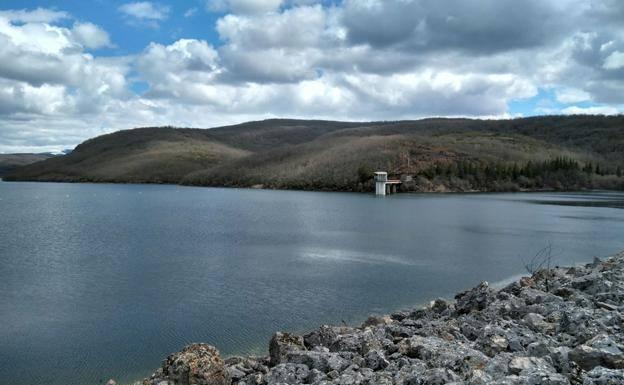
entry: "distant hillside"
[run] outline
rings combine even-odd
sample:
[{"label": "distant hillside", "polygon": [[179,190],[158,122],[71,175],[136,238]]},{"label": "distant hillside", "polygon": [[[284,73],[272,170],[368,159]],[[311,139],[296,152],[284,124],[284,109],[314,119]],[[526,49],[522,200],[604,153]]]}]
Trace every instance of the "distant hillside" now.
[{"label": "distant hillside", "polygon": [[0,179],[17,168],[23,166],[47,159],[54,156],[54,155],[46,153],[40,154],[20,153],[15,154],[0,154]]},{"label": "distant hillside", "polygon": [[356,123],[276,119],[210,129],[183,129],[167,127],[134,129],[101,136],[82,143],[72,153],[19,168],[4,178],[10,180],[164,183],[178,183],[194,185],[357,191],[369,191],[373,188],[371,178],[373,170],[386,170],[395,175],[410,175],[414,181],[404,184],[404,188],[416,191],[502,191],[524,189],[541,189],[624,188],[622,169],[624,165],[624,116],[551,116],[508,120],[430,119],[411,121]]}]

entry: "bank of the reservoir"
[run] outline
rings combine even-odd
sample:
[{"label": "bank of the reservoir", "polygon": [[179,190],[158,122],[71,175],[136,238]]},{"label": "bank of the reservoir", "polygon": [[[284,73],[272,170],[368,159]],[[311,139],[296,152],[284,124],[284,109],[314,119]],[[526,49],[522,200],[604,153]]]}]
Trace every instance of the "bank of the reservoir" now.
[{"label": "bank of the reservoir", "polygon": [[169,356],[152,376],[134,385],[317,384],[360,384],[435,385],[439,384],[606,385],[624,384],[624,252],[603,261],[597,260],[584,266],[544,269],[498,290],[493,289],[486,283],[456,295],[453,302],[437,300],[425,308],[397,312],[387,316],[372,316],[359,327],[339,326],[325,326],[302,336],[279,332],[274,335],[269,346],[269,355],[265,357],[233,357],[223,360],[215,348],[206,344],[193,344]]}]

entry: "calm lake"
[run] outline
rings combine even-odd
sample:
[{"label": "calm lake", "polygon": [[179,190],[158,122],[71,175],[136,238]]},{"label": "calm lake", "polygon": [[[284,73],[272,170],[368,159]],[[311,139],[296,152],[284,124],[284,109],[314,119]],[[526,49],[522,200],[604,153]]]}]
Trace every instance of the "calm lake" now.
[{"label": "calm lake", "polygon": [[450,296],[483,280],[499,282],[524,272],[523,262],[550,242],[559,265],[590,261],[593,256],[608,256],[624,248],[624,193],[562,193],[446,195],[408,194],[380,198],[365,194],[301,192],[180,187],[175,186],[14,183],[0,182],[0,378],[14,385],[85,385],[105,383],[110,377],[128,382],[150,374],[168,354],[191,342],[208,342],[218,347],[224,355],[266,352],[271,334],[278,330],[304,332],[322,324],[359,323],[370,313],[384,313],[424,303],[434,298]]}]

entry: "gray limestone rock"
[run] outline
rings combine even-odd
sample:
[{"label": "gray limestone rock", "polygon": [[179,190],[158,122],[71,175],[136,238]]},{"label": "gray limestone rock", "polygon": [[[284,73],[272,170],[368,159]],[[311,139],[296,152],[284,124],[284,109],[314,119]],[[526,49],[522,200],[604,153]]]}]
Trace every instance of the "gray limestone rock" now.
[{"label": "gray limestone rock", "polygon": [[270,363],[273,366],[277,365],[283,362],[283,358],[290,352],[294,351],[305,350],[305,348],[303,337],[288,333],[278,332],[272,336],[269,346]]}]

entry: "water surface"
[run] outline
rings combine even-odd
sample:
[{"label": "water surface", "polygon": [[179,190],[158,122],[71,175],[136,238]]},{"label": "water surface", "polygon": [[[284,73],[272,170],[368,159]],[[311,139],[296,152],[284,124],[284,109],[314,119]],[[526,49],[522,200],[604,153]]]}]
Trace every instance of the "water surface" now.
[{"label": "water surface", "polygon": [[576,263],[624,250],[624,194],[614,193],[552,194],[398,195],[381,198],[364,194],[197,188],[172,186],[15,183],[0,184],[0,377],[16,385],[96,385],[112,377],[128,382],[150,374],[166,355],[193,341],[215,344],[223,354],[264,353],[271,334],[278,329],[302,332],[325,323],[358,323],[371,313],[384,313],[450,295],[485,280],[495,282],[523,272],[523,262],[550,242],[558,264]]}]

